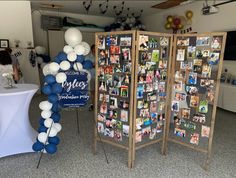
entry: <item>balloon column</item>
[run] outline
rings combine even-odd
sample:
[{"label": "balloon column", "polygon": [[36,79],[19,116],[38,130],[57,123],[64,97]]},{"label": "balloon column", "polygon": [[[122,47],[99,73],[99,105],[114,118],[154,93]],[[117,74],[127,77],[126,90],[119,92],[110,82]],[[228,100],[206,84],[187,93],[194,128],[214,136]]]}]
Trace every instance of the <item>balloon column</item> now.
[{"label": "balloon column", "polygon": [[[172,29],[173,31],[173,33],[177,33],[178,30],[182,30],[187,25],[191,25],[192,23],[193,12],[191,10],[187,10],[189,11],[186,11],[185,16],[173,16],[171,15],[167,16],[165,25],[165,29],[170,30],[168,29]],[[188,29],[186,29],[187,32],[191,31],[191,27]]]},{"label": "balloon column", "polygon": [[38,47],[35,47],[36,56],[36,60],[38,64],[39,67],[42,68],[48,63],[51,61],[49,60],[51,60],[49,55],[46,55],[46,51],[45,47],[40,46],[36,46]]},{"label": "balloon column", "polygon": [[82,34],[78,29],[74,28],[69,28],[65,33],[65,40],[67,45],[64,46],[63,51],[58,54],[55,58],[54,62],[47,64],[43,67],[44,81],[44,86],[42,87],[42,91],[48,98],[48,100],[40,102],[39,107],[42,111],[41,112],[41,116],[39,120],[40,125],[38,129],[38,135],[36,141],[32,147],[34,151],[39,151],[51,154],[55,153],[57,150],[57,145],[59,144],[60,140],[56,133],[61,131],[62,127],[59,122],[61,118],[59,111],[60,111],[60,107],[58,103],[59,98],[58,95],[63,91],[62,83],[66,81],[67,77],[65,73],[68,70],[73,69],[77,71],[83,71],[87,73],[87,80],[89,81],[91,78],[90,72],[86,69],[92,68],[92,64],[91,61],[85,60],[85,56],[90,52],[90,46],[86,42],[82,42]]}]

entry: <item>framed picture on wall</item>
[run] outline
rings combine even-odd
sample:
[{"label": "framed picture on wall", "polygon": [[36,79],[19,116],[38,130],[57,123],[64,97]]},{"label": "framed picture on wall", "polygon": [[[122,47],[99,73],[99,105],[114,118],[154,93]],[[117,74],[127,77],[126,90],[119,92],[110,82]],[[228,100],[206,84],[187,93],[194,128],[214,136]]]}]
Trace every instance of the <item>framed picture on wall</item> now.
[{"label": "framed picture on wall", "polygon": [[5,48],[9,47],[9,40],[7,39],[0,39],[0,48]]}]

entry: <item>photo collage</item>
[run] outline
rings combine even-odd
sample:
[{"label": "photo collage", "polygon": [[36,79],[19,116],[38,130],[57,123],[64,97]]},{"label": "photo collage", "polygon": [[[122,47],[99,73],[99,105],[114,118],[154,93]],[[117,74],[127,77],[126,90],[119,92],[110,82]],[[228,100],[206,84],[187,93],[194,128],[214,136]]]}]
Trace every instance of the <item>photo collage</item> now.
[{"label": "photo collage", "polygon": [[223,36],[183,36],[181,37],[177,37],[177,44],[174,76],[171,106],[172,115],[172,119],[174,126],[173,134],[178,137],[180,137],[182,141],[186,142],[195,146],[199,146],[202,139],[202,141],[209,139],[212,110],[211,110],[214,100],[216,88],[216,84],[218,69],[218,65],[220,60]]},{"label": "photo collage", "polygon": [[136,112],[135,123],[136,127],[135,142],[141,144],[161,137],[157,135],[162,133],[164,128],[165,112],[167,81],[169,54],[170,37],[163,36],[159,36],[143,35],[138,36],[139,40],[138,48],[139,52],[138,70],[136,90],[137,90],[136,97]]},{"label": "photo collage", "polygon": [[120,35],[101,35],[97,37],[98,57],[98,67],[97,72],[98,82],[98,86],[97,90],[98,96],[97,101],[98,99],[97,129],[99,134],[105,137],[107,137],[117,142],[122,142],[124,139],[129,137],[129,125],[130,103],[131,81],[132,67],[131,63],[132,59],[132,34],[127,34],[123,35],[119,34]]}]

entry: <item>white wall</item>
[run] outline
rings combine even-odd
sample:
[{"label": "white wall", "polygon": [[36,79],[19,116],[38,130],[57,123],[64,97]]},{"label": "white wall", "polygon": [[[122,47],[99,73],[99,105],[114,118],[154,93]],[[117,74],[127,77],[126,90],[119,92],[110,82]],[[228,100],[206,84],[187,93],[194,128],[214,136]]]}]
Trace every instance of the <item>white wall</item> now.
[{"label": "white wall", "polygon": [[108,17],[97,16],[87,15],[78,14],[61,12],[49,11],[42,11],[40,10],[41,13],[41,14],[37,11],[34,11],[32,15],[33,23],[33,30],[34,34],[35,46],[39,46],[37,45],[44,46],[47,50],[48,48],[47,31],[45,31],[42,29],[41,28],[41,15],[42,14],[43,15],[59,16],[64,17],[66,16],[80,19],[84,21],[85,23],[90,24],[94,24],[98,26],[105,26],[110,24],[114,22],[114,18]]},{"label": "white wall", "polygon": [[33,41],[32,23],[31,14],[31,9],[30,2],[28,1],[0,1],[0,20],[1,24],[0,29],[0,39],[9,39],[10,43],[10,47],[15,47],[14,40],[20,40],[20,47],[23,48],[27,47],[27,41],[31,41],[33,45]]},{"label": "white wall", "polygon": [[[219,13],[210,15],[203,15],[201,14],[201,10],[203,6],[203,1],[199,1],[191,4],[181,6],[162,11],[162,12],[158,13],[148,16],[142,18],[142,22],[146,25],[148,31],[163,32],[173,33],[172,32],[171,30],[166,30],[164,27],[166,21],[166,17],[169,15],[176,15],[183,16],[187,10],[192,10],[193,12],[192,25],[191,24],[192,30],[193,32],[197,32],[199,33],[204,32],[225,31],[236,30],[236,22],[235,18],[236,8],[236,2],[231,3],[220,6],[219,7]],[[236,61],[224,61],[224,68],[228,68],[229,72],[236,76]],[[212,2],[207,1],[211,4]]]}]

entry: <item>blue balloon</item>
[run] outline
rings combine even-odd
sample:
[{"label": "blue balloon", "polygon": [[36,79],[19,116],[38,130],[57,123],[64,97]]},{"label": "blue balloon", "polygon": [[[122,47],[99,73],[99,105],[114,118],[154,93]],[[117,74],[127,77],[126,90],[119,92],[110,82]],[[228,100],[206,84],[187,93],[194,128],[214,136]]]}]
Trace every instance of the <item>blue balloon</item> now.
[{"label": "blue balloon", "polygon": [[93,63],[89,60],[87,60],[82,63],[84,69],[92,69],[93,67]]},{"label": "blue balloon", "polygon": [[62,92],[63,89],[61,84],[57,83],[56,83],[52,85],[52,93],[58,94]]},{"label": "blue balloon", "polygon": [[60,141],[59,137],[55,136],[54,137],[50,137],[48,138],[48,142],[52,144],[57,145],[61,142]]},{"label": "blue balloon", "polygon": [[60,121],[61,117],[59,113],[56,112],[51,115],[51,120],[52,118],[54,122],[57,123]]},{"label": "blue balloon", "polygon": [[67,60],[67,54],[63,52],[59,52],[57,56],[55,57],[55,61],[63,62],[61,61],[66,60]]},{"label": "blue balloon", "polygon": [[77,57],[76,62],[80,62],[81,63],[85,60],[85,56],[83,55],[77,55]]},{"label": "blue balloon", "polygon": [[44,144],[38,141],[34,143],[32,147],[33,150],[36,151],[42,151],[40,150],[44,149]]},{"label": "blue balloon", "polygon": [[42,88],[42,93],[44,93],[46,95],[50,95],[52,93],[52,89],[50,85],[44,85]]},{"label": "blue balloon", "polygon": [[41,117],[39,120],[39,124],[42,126],[44,126],[44,121],[46,120]]},{"label": "blue balloon", "polygon": [[52,84],[56,82],[56,80],[55,76],[54,76],[50,74],[46,76],[45,75],[44,82],[45,82],[49,84]]},{"label": "blue balloon", "polygon": [[58,103],[54,103],[51,109],[53,112],[58,112],[60,108],[59,107]]},{"label": "blue balloon", "polygon": [[47,130],[48,128],[43,125],[41,125],[38,129],[39,134],[40,133],[43,132],[47,132]]},{"label": "blue balloon", "polygon": [[58,96],[56,94],[52,94],[48,96],[48,101],[51,103],[56,103],[58,100]]},{"label": "blue balloon", "polygon": [[57,150],[57,146],[54,144],[48,144],[45,146],[45,150],[46,148],[47,153],[52,154],[54,154]]}]

